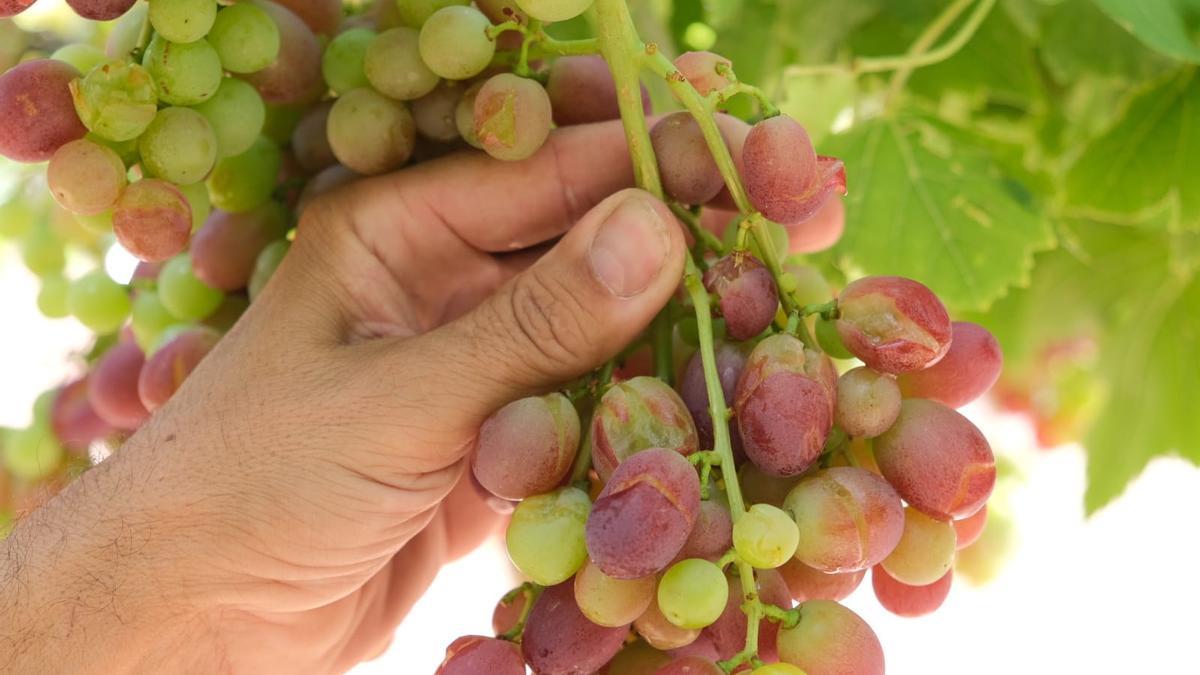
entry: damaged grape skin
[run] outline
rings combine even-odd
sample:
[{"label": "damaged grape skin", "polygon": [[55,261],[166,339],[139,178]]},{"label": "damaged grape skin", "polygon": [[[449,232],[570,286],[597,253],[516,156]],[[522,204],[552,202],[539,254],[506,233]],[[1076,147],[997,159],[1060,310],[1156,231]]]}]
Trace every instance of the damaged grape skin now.
[{"label": "damaged grape skin", "polygon": [[621,463],[638,452],[652,448],[666,448],[686,457],[700,449],[697,431],[687,407],[677,393],[657,378],[642,376],[615,385],[604,394],[593,415],[588,441],[591,446],[593,464],[602,479],[607,480]]},{"label": "damaged grape skin", "polygon": [[846,348],[869,367],[879,372],[896,375],[929,367],[944,357],[951,347],[952,329],[947,309],[932,291],[917,281],[895,276],[878,276],[859,279],[846,287],[838,299],[840,318],[837,322],[837,330]]}]

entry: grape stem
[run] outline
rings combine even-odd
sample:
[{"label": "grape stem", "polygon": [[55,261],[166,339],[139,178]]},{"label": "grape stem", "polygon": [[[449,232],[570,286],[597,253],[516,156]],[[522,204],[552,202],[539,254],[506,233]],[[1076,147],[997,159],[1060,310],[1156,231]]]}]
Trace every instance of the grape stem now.
[{"label": "grape stem", "polygon": [[501,602],[508,604],[518,596],[524,596],[525,600],[521,613],[513,628],[499,636],[500,639],[512,642],[520,642],[523,636],[523,631],[534,604],[544,589],[540,586],[527,582],[505,595]]},{"label": "grape stem", "polygon": [[[916,68],[914,61],[928,55],[934,44],[975,0],[958,0],[949,6],[930,23],[914,42],[906,54],[908,61],[898,67],[889,84],[885,100],[890,101],[895,100]],[[996,0],[979,0],[974,13],[964,24],[957,35],[945,45],[950,48],[949,53],[953,54],[963,47],[988,15]]]},{"label": "grape stem", "polygon": [[[660,199],[665,197],[642,105],[639,69],[648,65],[666,77],[673,90],[680,89],[679,94],[700,125],[706,140],[740,210],[749,213],[752,209],[733,160],[708,107],[696,91],[656,47],[645,45],[638,35],[625,0],[596,0],[590,11],[598,36],[600,52],[608,63],[613,76],[621,115],[638,185]],[[702,284],[699,268],[692,255],[685,257],[685,286],[695,309],[702,361],[714,434],[714,450],[721,458],[721,468],[733,520],[737,522],[745,512],[729,435],[727,407],[717,371],[711,309],[708,295]],[[753,660],[757,652],[760,611],[756,604],[748,612],[748,630],[745,650],[720,666],[728,673],[743,663]],[[739,560],[738,569],[745,600],[752,601],[758,597],[753,568]]]},{"label": "grape stem", "polygon": [[936,49],[928,48],[958,15],[969,6],[970,1],[961,1],[950,6],[930,25],[931,29],[941,22],[944,16],[954,13],[921,53],[915,53],[911,48],[907,54],[890,56],[857,58],[847,63],[832,63],[789,66],[784,72],[785,78],[795,78],[842,74],[854,77],[865,74],[888,72],[906,69],[910,71],[942,62],[952,57],[968,43],[995,4],[995,0],[981,0],[975,12],[951,39]]},{"label": "grape stem", "polygon": [[723,256],[725,252],[725,247],[722,241],[711,232],[702,226],[699,215],[692,212],[673,201],[669,206],[674,214],[686,225],[696,242],[719,256]]}]

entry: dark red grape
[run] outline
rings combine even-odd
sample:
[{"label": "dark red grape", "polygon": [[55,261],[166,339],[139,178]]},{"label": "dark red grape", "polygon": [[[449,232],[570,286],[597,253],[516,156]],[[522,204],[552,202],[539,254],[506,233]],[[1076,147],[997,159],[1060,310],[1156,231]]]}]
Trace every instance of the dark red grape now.
[{"label": "dark red grape", "polygon": [[779,307],[778,289],[770,272],[762,262],[745,252],[735,252],[715,262],[704,275],[704,284],[707,290],[717,296],[720,312],[726,322],[727,334],[734,340],[743,341],[756,337],[769,327],[775,318]]},{"label": "dark red grape", "polygon": [[116,19],[124,15],[135,4],[136,0],[67,0],[67,4],[81,17],[96,21],[108,21]]},{"label": "dark red grape", "polygon": [[526,623],[522,641],[522,651],[527,662],[537,675],[588,675],[598,670],[619,652],[628,633],[628,627],[604,628],[591,622],[581,612],[575,602],[573,584],[567,582],[545,589],[535,603]]},{"label": "dark red grape", "polygon": [[[553,110],[553,120],[557,126],[568,126],[614,120],[620,117],[616,89],[608,64],[599,56],[568,56],[557,59],[551,66],[546,86]],[[652,109],[648,92],[643,85],[642,92],[644,113],[649,114]]]},{"label": "dark red grape", "polygon": [[39,59],[22,63],[0,76],[0,155],[19,162],[33,163],[47,161],[64,144],[81,138],[88,132],[77,115],[68,84],[81,75],[74,67],[56,60]]},{"label": "dark red grape", "polygon": [[690,113],[677,112],[668,115],[655,124],[651,131],[651,139],[660,170],[663,186],[669,196],[684,204],[704,204],[715,198],[724,186],[724,180],[708,147],[700,127]]},{"label": "dark red grape", "polygon": [[489,675],[524,675],[526,671],[524,661],[517,645],[508,641],[478,636],[467,636],[456,639],[447,649],[445,658],[434,675],[479,675],[485,673]]},{"label": "dark red grape", "polygon": [[[699,436],[700,447],[710,449],[714,447],[713,425],[701,355],[698,351],[689,361],[680,380],[679,392],[693,419]],[[747,361],[749,352],[747,346],[722,342],[716,345],[715,353],[717,370],[726,405],[733,403],[736,392],[736,388]],[[728,423],[732,445],[736,453],[741,451],[741,438],[736,426],[732,421]]]}]

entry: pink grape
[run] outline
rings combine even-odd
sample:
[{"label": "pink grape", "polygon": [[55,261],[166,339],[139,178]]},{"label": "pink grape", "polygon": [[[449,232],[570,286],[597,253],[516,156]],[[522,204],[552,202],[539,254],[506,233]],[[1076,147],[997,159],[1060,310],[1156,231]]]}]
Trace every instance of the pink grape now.
[{"label": "pink grape", "polygon": [[674,660],[656,671],[654,675],[724,675],[724,671],[712,660],[698,656],[684,656]]},{"label": "pink grape", "polygon": [[32,163],[49,160],[58,149],[67,143],[84,137],[87,131],[77,115],[69,87],[70,82],[79,77],[80,73],[72,66],[56,60],[38,59],[22,63],[0,76],[0,155],[19,162]]},{"label": "pink grape", "polygon": [[253,210],[240,213],[229,213],[215,209],[193,238],[191,248],[193,271],[196,277],[211,287],[226,291],[232,291],[244,288],[248,285],[259,255],[269,244],[283,237],[287,230],[286,213],[276,202],[269,202]]},{"label": "pink grape", "polygon": [[566,396],[555,393],[546,396],[523,398],[507,405],[486,420],[480,430],[478,444],[472,463],[473,473],[483,487],[497,496],[511,500],[520,500],[552,490],[565,478],[574,460],[580,437],[580,420],[574,407]]},{"label": "pink grape", "polygon": [[657,122],[651,130],[651,139],[660,170],[664,189],[675,200],[685,204],[705,204],[717,196],[724,185],[724,180],[709,149],[699,125],[688,112],[677,112],[666,116]]},{"label": "pink grape", "polygon": [[894,379],[865,367],[860,367],[844,373],[838,380],[837,395],[838,406],[836,416],[837,423],[849,436],[861,438],[874,438],[885,432],[894,423],[900,412],[902,399],[899,387]]},{"label": "pink grape", "polygon": [[778,644],[780,661],[801,667],[807,675],[883,675],[885,671],[883,650],[877,636],[864,620],[846,607],[832,601],[816,600],[801,604],[799,608],[801,618],[797,627],[779,630]]},{"label": "pink grape", "polygon": [[[546,87],[553,111],[553,120],[557,126],[579,125],[619,119],[620,115],[616,89],[609,67],[601,56],[562,56],[551,65]],[[648,91],[642,86],[643,113],[650,114],[651,104]]]},{"label": "pink grape", "polygon": [[896,547],[880,564],[891,576],[903,583],[916,586],[929,585],[941,578],[953,565],[956,551],[956,532],[951,522],[931,517],[910,506],[905,509],[904,529],[900,540]]},{"label": "pink grape", "polygon": [[242,76],[258,90],[265,102],[277,105],[292,105],[309,103],[319,98],[325,89],[322,71],[322,48],[312,30],[291,10],[273,2],[261,0],[254,3],[268,14],[278,28],[280,41],[278,57],[273,64],[261,70]]},{"label": "pink grape", "polygon": [[865,569],[852,572],[830,574],[809,566],[797,559],[793,559],[778,570],[787,584],[793,599],[798,602],[813,600],[823,600],[840,601],[846,598],[858,588],[867,573]]},{"label": "pink grape", "polygon": [[911,398],[903,403],[900,415],[894,426],[876,440],[874,446],[875,457],[882,474],[908,503],[930,515],[945,519],[964,518],[977,512],[990,496],[996,480],[995,458],[985,437],[969,420],[954,410],[936,402]]},{"label": "pink grape", "polygon": [[144,179],[127,187],[116,205],[113,216],[114,232],[121,245],[140,260],[151,262],[160,262],[170,259],[184,250],[188,243],[192,228],[192,210],[185,196],[175,185],[161,179]]},{"label": "pink grape", "polygon": [[985,394],[999,378],[1003,367],[1003,356],[999,343],[991,333],[979,325],[966,322],[954,322],[952,326],[952,341],[948,351],[942,359],[930,367],[901,375],[898,381],[905,397],[934,400],[953,408],[961,407]]},{"label": "pink grape", "polygon": [[418,133],[425,138],[436,141],[449,143],[460,138],[455,116],[455,111],[465,91],[465,87],[462,83],[453,81],[443,81],[431,92],[411,102],[411,109]]},{"label": "pink grape", "polygon": [[785,500],[783,509],[791,514],[800,529],[800,540],[795,557],[807,565],[826,573],[843,573],[866,569],[880,562],[896,548],[904,530],[905,518],[899,495],[889,484],[880,477],[866,470],[848,467],[836,467],[823,470],[801,480]]},{"label": "pink grape", "polygon": [[[727,580],[729,588],[726,608],[718,620],[702,632],[712,640],[720,659],[729,659],[742,650],[746,643],[747,617],[741,606],[745,601],[739,579],[729,576]],[[756,570],[756,586],[759,598],[765,603],[785,609],[792,609],[792,600],[790,591],[783,577],[775,570]],[[779,624],[763,618],[760,623],[759,650],[760,658],[770,661],[777,659],[776,642]]]},{"label": "pink grape", "polygon": [[526,661],[538,675],[585,675],[596,671],[616,655],[623,645],[629,626],[608,628],[595,625],[583,615],[576,604],[572,584],[564,583],[545,589],[534,605],[526,624],[521,647]]},{"label": "pink grape", "polygon": [[715,562],[732,548],[732,518],[728,507],[713,500],[701,501],[696,520],[688,539],[676,559],[698,558]]},{"label": "pink grape", "polygon": [[489,155],[507,161],[518,161],[532,156],[547,141],[552,125],[551,101],[541,83],[506,72],[489,78],[476,95],[473,112],[474,132],[482,147]]},{"label": "pink grape", "polygon": [[699,449],[696,429],[686,405],[668,385],[653,377],[636,377],[611,387],[603,396],[593,415],[589,440],[592,447],[593,463],[602,479],[608,479],[620,463],[636,453],[651,448],[666,448],[685,456],[691,455]]},{"label": "pink grape", "polygon": [[514,643],[502,640],[477,636],[469,636],[456,639],[447,649],[445,659],[436,671],[434,675],[477,675],[485,672],[491,675],[525,675],[525,664],[518,646]]},{"label": "pink grape", "polygon": [[150,416],[141,400],[138,389],[139,376],[145,362],[144,353],[133,340],[123,340],[114,346],[94,365],[90,376],[88,393],[91,404],[99,417],[115,428],[131,431],[136,429]]},{"label": "pink grape", "polygon": [[841,161],[817,156],[807,132],[799,123],[784,114],[757,123],[747,136],[743,151],[743,175],[749,197],[754,206],[770,220],[787,225],[804,222],[816,214],[832,195],[846,192],[845,168]]},{"label": "pink grape", "polygon": [[333,102],[324,102],[308,110],[300,120],[292,133],[292,149],[296,159],[302,168],[311,172],[317,172],[337,164],[337,159],[330,145],[327,133],[328,119]]},{"label": "pink grape", "polygon": [[793,254],[806,254],[824,251],[832,247],[842,238],[846,224],[846,208],[843,199],[831,198],[817,212],[812,218],[802,223],[788,226],[789,240],[789,252]]},{"label": "pink grape", "polygon": [[112,433],[112,427],[96,413],[88,397],[89,377],[85,376],[62,387],[54,398],[50,418],[55,437],[61,442],[64,447],[77,453],[85,453],[90,444]]},{"label": "pink grape", "polygon": [[890,612],[899,616],[913,618],[927,615],[935,611],[943,604],[951,589],[953,572],[949,570],[939,579],[931,584],[923,586],[913,586],[902,583],[893,577],[881,566],[875,566],[872,571],[872,584],[875,596],[883,607]]},{"label": "pink grape", "polygon": [[116,19],[124,15],[135,4],[136,0],[67,0],[67,4],[81,17],[95,21],[108,21]]},{"label": "pink grape", "polygon": [[797,338],[787,334],[779,334],[764,339],[752,352],[738,386],[735,409],[744,449],[748,457],[766,473],[779,476],[799,475],[812,465],[820,455],[833,424],[836,373],[830,360],[823,354],[806,348]]},{"label": "pink grape", "polygon": [[837,322],[838,332],[846,348],[868,366],[882,373],[900,374],[928,367],[944,357],[951,347],[952,327],[946,308],[930,289],[916,281],[896,276],[864,277],[848,285],[838,299],[841,317]]},{"label": "pink grape", "polygon": [[634,455],[618,466],[596,501],[587,522],[586,533],[588,554],[597,567],[610,576],[620,579],[636,579],[664,570],[683,548],[696,521],[700,500],[700,487],[696,471],[686,459],[674,451],[665,449],[649,449]]},{"label": "pink grape", "polygon": [[[714,440],[712,418],[709,408],[710,403],[704,373],[701,355],[698,351],[689,361],[680,380],[679,393],[694,421],[701,448],[714,448]],[[749,351],[747,347],[724,342],[717,344],[715,352],[718,375],[727,405],[734,400],[737,385],[748,359]],[[741,440],[736,425],[732,421],[728,424],[730,431],[731,442],[736,452],[741,450]]]},{"label": "pink grape", "polygon": [[343,165],[363,175],[376,175],[399,168],[411,158],[416,139],[415,123],[409,110],[403,103],[388,98],[369,88],[359,88],[351,91],[339,98],[332,108],[327,123],[328,140],[335,155]]},{"label": "pink grape", "polygon": [[214,347],[220,339],[220,333],[210,328],[194,328],[181,332],[160,348],[146,361],[139,378],[139,396],[148,411],[153,412],[166,403],[183,384],[186,379]]},{"label": "pink grape", "polygon": [[682,648],[695,643],[702,633],[697,629],[687,629],[679,627],[669,621],[659,607],[657,602],[652,602],[645,612],[634,623],[634,629],[652,646],[661,650],[670,650]]},{"label": "pink grape", "polygon": [[656,583],[653,575],[635,579],[618,579],[608,576],[593,563],[589,561],[575,574],[574,589],[576,602],[583,614],[591,621],[601,626],[612,627],[628,626],[645,612],[655,597]]},{"label": "pink grape", "polygon": [[730,60],[712,52],[706,51],[691,51],[683,54],[675,59],[674,64],[679,71],[703,97],[723,89],[733,84],[727,76],[718,72],[718,68],[725,68],[732,69],[732,64]]},{"label": "pink grape", "polygon": [[978,540],[986,527],[987,521],[988,508],[986,503],[978,512],[964,519],[952,521],[956,532],[957,550],[963,550]]},{"label": "pink grape", "polygon": [[0,18],[10,17],[19,14],[29,8],[37,0],[0,0]]},{"label": "pink grape", "polygon": [[81,139],[64,144],[54,154],[47,169],[47,180],[51,192],[59,204],[72,213],[88,216],[100,214],[113,208],[126,185],[126,168],[120,157],[112,149],[85,139]]},{"label": "pink grape", "polygon": [[749,340],[759,335],[769,327],[774,320],[779,307],[778,289],[770,272],[761,261],[745,252],[735,252],[714,263],[705,273],[703,279],[706,289],[717,296],[720,313],[725,318],[728,336],[737,341]]},{"label": "pink grape", "polygon": [[315,33],[327,36],[331,36],[336,33],[343,17],[342,4],[341,0],[274,0],[274,2],[286,8],[295,14]]},{"label": "pink grape", "polygon": [[698,658],[707,661],[715,661],[719,659],[719,655],[716,648],[711,639],[708,635],[701,633],[700,636],[690,643],[677,649],[670,650],[671,656],[677,660],[687,658]]}]

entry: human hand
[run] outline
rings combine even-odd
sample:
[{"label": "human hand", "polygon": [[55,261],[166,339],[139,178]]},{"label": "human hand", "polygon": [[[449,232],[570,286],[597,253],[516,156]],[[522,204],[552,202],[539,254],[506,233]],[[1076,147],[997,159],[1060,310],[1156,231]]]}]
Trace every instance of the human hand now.
[{"label": "human hand", "polygon": [[[683,267],[685,240],[667,208],[643,192],[618,190],[633,183],[628,153],[619,123],[561,129],[535,158],[513,166],[477,155],[449,157],[389,176],[360,181],[318,199],[306,208],[292,252],[254,306],[152,420],[114,456],[20,525],[8,543],[9,564],[0,605],[32,607],[25,643],[55,634],[56,648],[42,651],[36,666],[59,671],[98,667],[106,672],[145,667],[258,672],[337,672],[379,652],[442,563],[474,547],[497,523],[460,479],[482,420],[509,400],[555,388],[608,360],[645,328],[677,287]],[[59,631],[63,615],[72,616],[81,630]],[[547,254],[537,247],[567,233]]]}]

